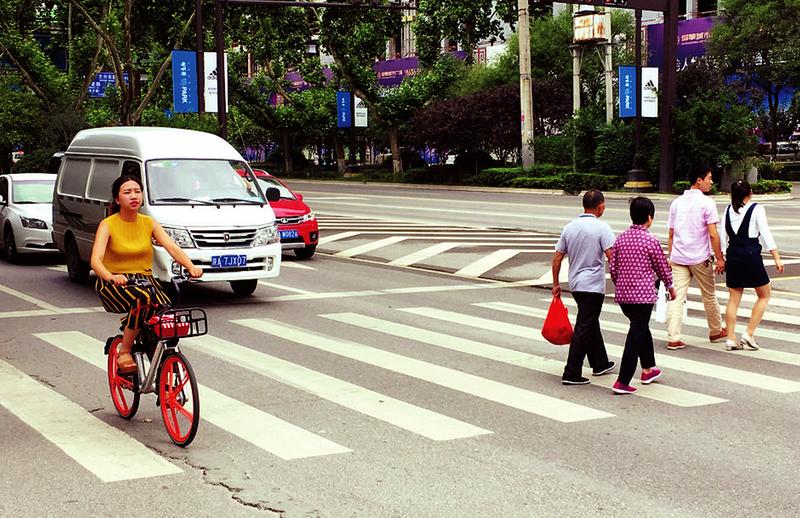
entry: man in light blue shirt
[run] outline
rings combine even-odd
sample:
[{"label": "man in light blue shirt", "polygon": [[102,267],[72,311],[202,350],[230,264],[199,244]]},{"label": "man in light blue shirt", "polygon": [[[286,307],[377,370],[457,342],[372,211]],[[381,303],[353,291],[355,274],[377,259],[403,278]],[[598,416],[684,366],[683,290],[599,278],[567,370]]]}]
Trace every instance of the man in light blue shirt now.
[{"label": "man in light blue shirt", "polygon": [[587,357],[595,377],[613,371],[616,363],[609,361],[602,336],[599,320],[605,295],[605,262],[610,256],[615,237],[610,227],[599,220],[605,209],[604,195],[598,190],[590,189],[583,196],[584,213],[564,228],[557,244],[552,263],[553,285],[552,292],[555,297],[560,297],[562,292],[559,281],[561,264],[565,256],[569,258],[569,270],[568,275],[570,291],[578,306],[578,310],[566,366],[562,378],[562,385],[581,385],[590,383],[589,379],[582,376],[583,361]]}]

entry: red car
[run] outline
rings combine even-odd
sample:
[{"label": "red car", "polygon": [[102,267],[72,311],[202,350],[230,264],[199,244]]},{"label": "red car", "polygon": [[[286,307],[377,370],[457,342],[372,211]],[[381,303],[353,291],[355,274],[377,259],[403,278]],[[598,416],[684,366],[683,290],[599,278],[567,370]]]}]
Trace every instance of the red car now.
[{"label": "red car", "polygon": [[269,203],[279,223],[278,228],[283,251],[292,250],[299,259],[309,259],[314,255],[319,237],[318,224],[314,212],[304,203],[302,194],[296,193],[278,179],[267,172],[259,169],[253,169],[253,173],[261,184],[261,188],[265,191],[269,187],[276,187],[280,192],[280,200]]}]

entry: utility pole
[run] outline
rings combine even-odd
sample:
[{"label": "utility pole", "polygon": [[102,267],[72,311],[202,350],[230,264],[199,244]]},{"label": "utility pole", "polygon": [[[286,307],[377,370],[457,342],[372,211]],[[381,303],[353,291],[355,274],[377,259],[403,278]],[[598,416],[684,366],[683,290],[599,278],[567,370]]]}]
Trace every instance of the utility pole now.
[{"label": "utility pole", "polygon": [[614,103],[612,57],[612,47],[613,43],[612,38],[611,15],[610,9],[605,9],[604,17],[607,33],[607,39],[604,43],[604,52],[603,61],[605,80],[606,114],[606,122],[610,124],[613,120],[614,110]]},{"label": "utility pole", "polygon": [[519,52],[520,80],[521,126],[522,163],[524,169],[531,168],[534,164],[533,132],[534,126],[532,99],[531,59],[530,46],[529,19],[529,0],[518,0]]}]

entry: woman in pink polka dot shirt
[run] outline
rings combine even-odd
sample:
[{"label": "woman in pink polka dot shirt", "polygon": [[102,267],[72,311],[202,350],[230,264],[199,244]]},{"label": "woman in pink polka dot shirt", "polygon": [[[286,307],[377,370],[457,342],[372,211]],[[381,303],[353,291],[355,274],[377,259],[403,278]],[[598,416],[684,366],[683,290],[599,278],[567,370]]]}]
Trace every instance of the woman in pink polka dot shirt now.
[{"label": "woman in pink polka dot shirt", "polygon": [[661,376],[661,370],[655,367],[654,347],[649,325],[652,310],[657,299],[656,276],[660,279],[668,290],[672,299],[675,295],[671,270],[658,239],[649,232],[654,216],[655,208],[651,200],[645,197],[635,197],[630,204],[630,215],[633,225],[617,237],[612,249],[610,265],[611,278],[615,285],[615,300],[631,323],[627,335],[618,378],[612,388],[613,393],[624,394],[634,393],[637,389],[629,385],[640,359],[642,368],[641,380],[642,384],[650,384]]}]

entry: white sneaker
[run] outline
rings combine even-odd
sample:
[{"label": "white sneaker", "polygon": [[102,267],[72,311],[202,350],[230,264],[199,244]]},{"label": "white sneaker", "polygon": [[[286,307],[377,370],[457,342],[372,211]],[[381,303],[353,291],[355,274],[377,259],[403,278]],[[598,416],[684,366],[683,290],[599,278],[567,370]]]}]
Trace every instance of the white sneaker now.
[{"label": "white sneaker", "polygon": [[725,345],[725,350],[728,351],[737,350],[741,350],[745,347],[740,343],[737,343],[730,339],[727,339]]},{"label": "white sneaker", "polygon": [[750,336],[747,332],[743,332],[739,341],[739,345],[747,348],[750,350],[759,350],[760,348],[755,339]]}]

